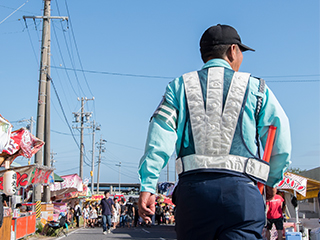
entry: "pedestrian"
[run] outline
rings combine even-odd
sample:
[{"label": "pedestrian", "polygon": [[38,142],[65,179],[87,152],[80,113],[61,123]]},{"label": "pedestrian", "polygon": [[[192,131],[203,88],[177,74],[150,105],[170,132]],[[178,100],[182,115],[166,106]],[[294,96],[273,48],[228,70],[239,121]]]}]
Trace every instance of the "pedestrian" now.
[{"label": "pedestrian", "polygon": [[[176,165],[179,181],[173,193],[173,201],[176,206],[175,215],[177,238],[185,240],[192,239],[262,239],[261,235],[265,221],[264,203],[263,198],[256,185],[258,180],[266,185],[267,194],[283,179],[283,174],[290,164],[291,142],[289,123],[287,116],[271,91],[265,84],[262,79],[251,77],[250,74],[238,72],[243,59],[243,51],[255,51],[243,44],[236,30],[232,26],[218,24],[207,29],[202,36],[200,42],[200,51],[204,65],[201,70],[185,74],[169,83],[166,89],[163,99],[151,118],[145,151],[139,165],[139,172],[141,184],[139,202],[139,214],[147,221],[151,221],[149,216],[155,212],[155,190],[160,172],[175,151],[177,155]],[[256,137],[265,145],[270,124],[277,127],[275,139],[270,161],[270,166],[262,160],[258,153],[259,147]]]},{"label": "pedestrian", "polygon": [[102,220],[103,234],[106,234],[112,232],[110,231],[111,225],[111,219],[112,215],[114,212],[114,203],[112,199],[111,200],[109,191],[105,191],[104,194],[105,198],[102,199],[100,205],[102,209]]},{"label": "pedestrian", "polygon": [[162,216],[162,208],[159,202],[156,203],[155,212],[155,221],[156,221],[158,225],[160,225],[162,221],[161,222]]},{"label": "pedestrian", "polygon": [[119,223],[120,213],[120,203],[119,205],[118,200],[116,197],[114,200],[114,208],[115,210],[113,215],[112,218],[113,229],[116,229],[117,224]]},{"label": "pedestrian", "polygon": [[92,206],[92,208],[91,208],[89,216],[90,220],[90,226],[93,228],[96,226],[97,222],[98,215],[97,214],[96,206]]},{"label": "pedestrian", "polygon": [[79,227],[79,225],[81,213],[81,208],[79,202],[80,201],[77,201],[75,206],[74,209],[74,217],[76,220],[76,227],[80,228]]},{"label": "pedestrian", "polygon": [[267,212],[267,227],[266,236],[268,240],[270,239],[270,231],[272,228],[273,224],[275,225],[278,235],[278,239],[281,240],[283,239],[283,214],[284,200],[279,194],[279,190],[276,195],[270,200],[266,200]]},{"label": "pedestrian", "polygon": [[139,225],[139,221],[138,206],[138,202],[136,201],[134,201],[133,206],[135,215],[134,213],[134,227],[137,227]]},{"label": "pedestrian", "polygon": [[129,229],[131,225],[133,228],[133,222],[135,214],[135,210],[133,204],[134,199],[131,197],[130,197],[128,202],[126,204],[126,218],[127,226]]},{"label": "pedestrian", "polygon": [[120,224],[119,226],[120,228],[125,226],[126,222],[126,206],[124,205],[124,201],[122,198],[119,203],[120,203]]},{"label": "pedestrian", "polygon": [[82,214],[84,222],[84,228],[89,227],[90,223],[90,221],[89,217],[90,211],[89,204],[85,204],[87,205],[83,208]]}]

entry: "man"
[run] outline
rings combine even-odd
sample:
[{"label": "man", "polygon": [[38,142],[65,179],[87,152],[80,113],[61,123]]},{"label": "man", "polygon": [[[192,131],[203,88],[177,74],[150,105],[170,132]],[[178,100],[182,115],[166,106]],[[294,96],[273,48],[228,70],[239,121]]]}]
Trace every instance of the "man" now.
[{"label": "man", "polygon": [[133,222],[135,215],[135,209],[133,205],[134,199],[135,198],[130,197],[128,202],[126,204],[126,215],[127,227],[130,228],[130,226],[133,227]]},{"label": "man", "polygon": [[114,203],[112,199],[111,200],[109,191],[106,191],[104,192],[105,198],[102,199],[100,204],[102,209],[102,220],[103,226],[102,224],[103,230],[103,234],[106,234],[112,232],[110,231],[111,225],[111,219],[112,215],[115,211],[114,210]]},{"label": "man", "polygon": [[[273,188],[283,179],[283,174],[290,162],[291,145],[289,123],[284,111],[269,88],[263,84],[264,82],[245,73],[238,72],[243,59],[243,52],[248,50],[255,51],[242,43],[237,31],[231,26],[218,24],[206,30],[200,39],[200,48],[201,56],[205,64],[201,70],[185,74],[169,83],[162,101],[152,117],[149,128],[145,152],[140,161],[139,170],[141,185],[139,203],[139,214],[146,221],[150,221],[149,215],[154,214],[155,209],[154,205],[156,186],[161,169],[165,167],[174,150],[177,154],[176,167],[179,177],[179,182],[173,194],[173,199],[176,206],[176,230],[178,239],[262,239],[261,233],[265,223],[264,204],[263,199],[256,185],[257,181],[267,184],[267,194],[273,196]],[[270,166],[258,157],[256,140],[257,132],[264,147],[266,142],[268,131],[270,125],[277,127],[274,145],[270,162]]]},{"label": "man", "polygon": [[270,230],[272,229],[272,225],[275,224],[278,235],[278,240],[283,239],[283,205],[284,199],[279,195],[279,191],[271,200],[267,200],[266,202],[267,210],[267,229],[266,236],[268,240],[270,239]]},{"label": "man", "polygon": [[74,208],[74,216],[76,219],[76,227],[80,228],[79,227],[80,221],[81,212],[81,208],[79,202],[80,201],[76,201],[76,204]]}]

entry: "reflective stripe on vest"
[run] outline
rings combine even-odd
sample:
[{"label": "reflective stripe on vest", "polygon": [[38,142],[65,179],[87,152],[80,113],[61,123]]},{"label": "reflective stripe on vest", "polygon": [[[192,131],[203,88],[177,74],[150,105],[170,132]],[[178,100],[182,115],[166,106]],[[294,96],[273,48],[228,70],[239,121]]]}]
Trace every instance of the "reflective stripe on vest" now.
[{"label": "reflective stripe on vest", "polygon": [[212,168],[215,169],[224,169],[238,172],[247,173],[264,181],[268,178],[269,166],[261,161],[240,156],[229,155],[234,134],[237,124],[249,79],[250,73],[245,73],[235,72],[232,79],[226,99],[225,104],[223,109],[223,97],[224,67],[208,68],[207,87],[207,93],[206,108],[204,108],[204,102],[199,77],[197,72],[186,73],[183,77],[185,87],[186,97],[190,115],[190,121],[194,140],[195,154],[184,157],[176,161],[176,165],[178,174],[191,170]]}]

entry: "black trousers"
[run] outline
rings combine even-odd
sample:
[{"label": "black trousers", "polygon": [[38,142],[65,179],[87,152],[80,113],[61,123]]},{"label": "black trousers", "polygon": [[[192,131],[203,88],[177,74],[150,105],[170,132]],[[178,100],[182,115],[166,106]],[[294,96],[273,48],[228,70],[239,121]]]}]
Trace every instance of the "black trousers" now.
[{"label": "black trousers", "polygon": [[249,240],[262,239],[261,233],[265,224],[265,206],[263,198],[254,182],[249,178],[245,176],[240,176],[223,173],[201,172],[203,173],[190,174],[180,177],[179,182],[173,194],[173,200],[176,205],[176,215],[175,213],[177,240],[193,240],[197,239],[206,240],[211,240],[215,239],[224,240],[231,240],[244,239]]}]

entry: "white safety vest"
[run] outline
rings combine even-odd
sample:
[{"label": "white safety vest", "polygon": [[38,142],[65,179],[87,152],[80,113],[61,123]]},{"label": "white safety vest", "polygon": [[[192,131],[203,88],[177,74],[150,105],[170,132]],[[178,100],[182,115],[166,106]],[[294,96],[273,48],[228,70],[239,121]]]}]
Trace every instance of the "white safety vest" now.
[{"label": "white safety vest", "polygon": [[205,108],[199,77],[197,72],[191,72],[183,75],[183,79],[185,87],[186,98],[190,116],[190,121],[193,137],[195,153],[176,159],[176,165],[177,173],[179,174],[193,170],[204,169],[227,170],[247,174],[263,182],[267,181],[269,170],[269,165],[258,159],[235,155],[230,154],[231,147],[245,95],[250,75],[249,73],[245,73],[235,72],[233,76],[225,102],[223,107],[224,67],[214,67],[208,69],[206,101],[206,106]]}]

